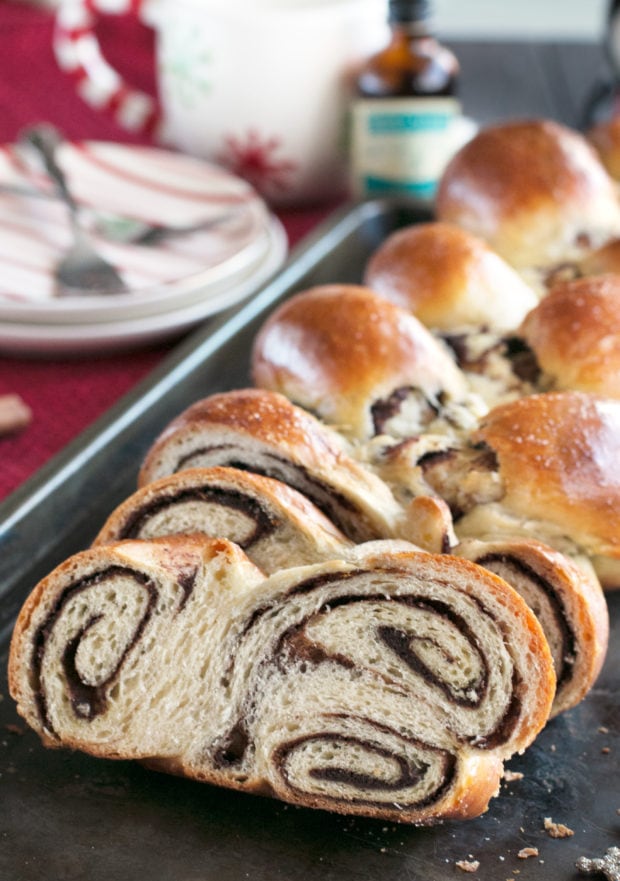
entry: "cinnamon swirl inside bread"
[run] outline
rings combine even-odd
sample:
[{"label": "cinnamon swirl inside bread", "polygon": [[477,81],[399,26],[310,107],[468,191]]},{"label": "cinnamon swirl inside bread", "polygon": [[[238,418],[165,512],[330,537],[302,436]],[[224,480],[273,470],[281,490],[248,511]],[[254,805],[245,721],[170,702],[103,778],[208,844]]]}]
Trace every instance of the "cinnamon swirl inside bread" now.
[{"label": "cinnamon swirl inside bread", "polygon": [[257,389],[243,389],[213,395],[191,406],[167,426],[146,455],[139,477],[141,487],[162,477],[190,468],[224,466],[252,472],[276,479],[302,493],[353,542],[362,542],[380,538],[411,538],[407,515],[386,484],[368,468],[348,455],[344,439],[309,413],[293,404],[281,394]]}]

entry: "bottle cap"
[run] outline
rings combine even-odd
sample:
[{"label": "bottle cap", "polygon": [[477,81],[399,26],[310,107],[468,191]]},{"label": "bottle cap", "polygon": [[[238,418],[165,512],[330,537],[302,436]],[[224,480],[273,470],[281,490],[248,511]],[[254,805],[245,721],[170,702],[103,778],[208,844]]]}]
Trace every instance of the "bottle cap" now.
[{"label": "bottle cap", "polygon": [[418,21],[422,21],[430,18],[432,10],[432,3],[428,0],[389,0],[389,21],[404,23]]}]

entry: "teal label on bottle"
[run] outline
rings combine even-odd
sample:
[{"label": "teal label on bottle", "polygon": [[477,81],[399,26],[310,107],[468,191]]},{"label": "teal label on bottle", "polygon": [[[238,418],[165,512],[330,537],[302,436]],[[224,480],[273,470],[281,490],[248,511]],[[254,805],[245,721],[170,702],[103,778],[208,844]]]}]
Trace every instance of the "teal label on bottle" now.
[{"label": "teal label on bottle", "polygon": [[432,199],[439,179],[447,163],[459,145],[456,122],[460,117],[460,104],[455,98],[431,98],[359,99],[353,104],[351,116],[351,169],[353,189],[357,196],[393,195],[401,193],[425,199]]}]

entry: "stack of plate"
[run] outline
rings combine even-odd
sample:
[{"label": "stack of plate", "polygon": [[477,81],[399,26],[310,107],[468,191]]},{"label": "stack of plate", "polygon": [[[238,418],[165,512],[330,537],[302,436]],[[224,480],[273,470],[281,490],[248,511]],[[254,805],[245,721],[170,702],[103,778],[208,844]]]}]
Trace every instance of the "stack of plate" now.
[{"label": "stack of plate", "polygon": [[[18,151],[10,145],[0,149],[0,353],[87,353],[157,341],[180,333],[213,314],[249,296],[282,265],[287,252],[286,234],[256,192],[245,182],[222,169],[195,159],[162,150],[100,142],[88,142],[62,145],[58,157],[98,252],[119,270],[128,288],[128,293],[60,297],[54,282],[54,268],[72,242],[67,208],[55,198],[52,185],[43,175],[35,180],[31,170],[26,173]],[[177,228],[152,244],[119,242],[110,232],[122,230],[125,220]]]}]

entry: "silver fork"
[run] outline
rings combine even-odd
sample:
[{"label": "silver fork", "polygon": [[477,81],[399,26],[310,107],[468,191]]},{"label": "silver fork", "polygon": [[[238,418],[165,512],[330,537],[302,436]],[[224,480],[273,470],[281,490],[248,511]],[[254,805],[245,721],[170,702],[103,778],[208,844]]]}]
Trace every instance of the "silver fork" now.
[{"label": "silver fork", "polygon": [[73,241],[71,246],[55,268],[55,279],[57,283],[57,295],[84,295],[126,293],[128,288],[118,271],[96,251],[80,224],[78,206],[70,191],[64,174],[56,161],[56,151],[61,141],[60,135],[52,126],[40,125],[27,130],[20,136],[20,143],[35,150],[43,162],[48,175],[55,185],[58,195],[67,206]]}]

